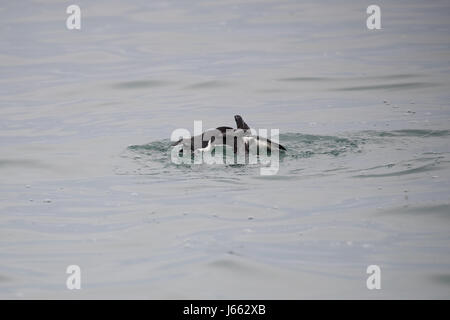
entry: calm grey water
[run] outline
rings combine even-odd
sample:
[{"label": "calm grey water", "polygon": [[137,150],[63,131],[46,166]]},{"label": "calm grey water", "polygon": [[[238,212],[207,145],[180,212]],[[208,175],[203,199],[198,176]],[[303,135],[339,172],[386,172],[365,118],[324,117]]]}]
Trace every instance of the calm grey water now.
[{"label": "calm grey water", "polygon": [[[367,1],[293,1],[286,0],[222,1],[76,1],[82,12],[81,31],[65,29],[67,3],[56,1],[3,1],[0,10],[0,297],[10,299],[45,298],[288,298],[450,298],[450,106],[450,3],[446,1],[378,1],[382,15],[382,30],[366,29]],[[276,176],[260,176],[258,166],[176,166],[169,161],[169,137],[175,128],[193,129],[194,120],[202,120],[205,128],[234,124],[234,114],[241,114],[252,128],[280,129],[280,142],[288,148]],[[82,290],[66,289],[66,266],[75,264],[81,267]],[[366,267],[373,264],[381,266],[381,290],[366,289]]]}]

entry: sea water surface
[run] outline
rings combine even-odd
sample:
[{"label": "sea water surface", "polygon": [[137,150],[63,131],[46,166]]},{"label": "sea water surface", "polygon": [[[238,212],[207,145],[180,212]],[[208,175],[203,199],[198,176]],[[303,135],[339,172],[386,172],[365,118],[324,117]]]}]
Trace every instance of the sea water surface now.
[{"label": "sea water surface", "polygon": [[[49,298],[194,298],[219,299],[378,298],[450,298],[450,78],[450,3],[446,1],[378,1],[382,14],[382,30],[367,30],[366,23],[368,1],[253,0],[249,1],[74,1],[81,7],[81,30],[66,29],[66,2],[41,0],[2,2],[0,12],[0,298],[12,299]],[[258,165],[174,165],[170,160],[170,134],[179,127],[193,132],[194,120],[201,120],[205,129],[225,125],[235,127],[233,116],[239,113],[252,128],[280,129],[279,141],[289,149],[281,158],[277,175],[261,176]],[[66,268],[71,264],[81,267],[81,290],[68,290]],[[381,270],[381,290],[367,290],[367,266],[376,264]]]}]

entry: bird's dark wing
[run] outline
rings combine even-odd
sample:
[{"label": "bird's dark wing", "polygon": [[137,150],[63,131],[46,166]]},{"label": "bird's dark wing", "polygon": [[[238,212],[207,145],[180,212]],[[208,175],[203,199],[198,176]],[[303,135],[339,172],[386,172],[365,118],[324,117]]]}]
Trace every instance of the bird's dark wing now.
[{"label": "bird's dark wing", "polygon": [[217,127],[216,130],[218,130],[223,134],[225,134],[227,130],[234,130],[233,128],[226,126],[220,126],[222,127]]},{"label": "bird's dark wing", "polygon": [[234,116],[236,123],[238,129],[249,130],[250,128],[244,121],[240,115],[236,115]]}]

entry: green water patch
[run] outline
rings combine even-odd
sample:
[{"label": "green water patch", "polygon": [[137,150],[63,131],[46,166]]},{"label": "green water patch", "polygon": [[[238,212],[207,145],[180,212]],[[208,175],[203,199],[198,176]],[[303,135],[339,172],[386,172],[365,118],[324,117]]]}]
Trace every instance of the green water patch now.
[{"label": "green water patch", "polygon": [[[326,167],[320,168],[315,168],[315,172],[321,174],[339,174],[345,171],[355,178],[373,178],[392,177],[427,173],[445,168],[445,156],[441,153],[428,153],[418,157],[397,160],[384,163],[377,163],[367,159],[372,165],[367,168],[350,168],[346,163],[347,159],[351,159],[359,155],[363,156],[375,150],[396,149],[400,143],[403,148],[408,148],[408,144],[405,144],[405,137],[409,139],[413,146],[423,139],[446,137],[450,135],[450,130],[434,130],[406,129],[404,130],[382,131],[362,131],[337,135],[319,135],[288,132],[279,135],[279,143],[286,147],[287,151],[279,154],[280,167],[286,167],[289,173],[302,175],[312,170],[305,169],[305,165],[310,168],[319,163]],[[247,174],[262,165],[268,165],[262,160],[271,160],[257,156],[257,163],[246,161],[235,161],[239,158],[233,154],[231,148],[222,148],[217,145],[213,152],[214,156],[220,148],[223,153],[223,163],[215,165],[201,164],[194,164],[194,156],[186,163],[177,164],[172,162],[171,155],[173,150],[172,143],[169,139],[161,139],[146,144],[129,146],[124,157],[130,158],[140,165],[140,171],[151,171],[155,175],[160,169],[183,168],[188,171],[195,167],[203,166],[203,170],[213,167],[231,170],[237,174]],[[287,172],[280,172],[281,176]]]},{"label": "green water patch", "polygon": [[364,139],[358,138],[351,138],[335,136],[315,135],[296,133],[288,133],[284,134],[281,134],[279,138],[281,144],[285,145],[287,149],[286,157],[291,158],[310,158],[316,155],[323,155],[338,156],[350,152],[359,152],[360,145],[364,144]]},{"label": "green water patch", "polygon": [[[359,140],[333,136],[328,136],[312,135],[296,133],[288,133],[279,135],[279,142],[287,148],[287,152],[280,152],[280,161],[287,159],[293,159],[310,158],[316,155],[327,155],[335,157],[351,151],[358,151],[360,138]],[[145,156],[150,160],[162,162],[170,161],[172,148],[170,139],[154,141],[143,145],[132,145],[127,148],[137,155]],[[232,164],[231,166],[239,167],[244,164]],[[233,151],[229,150],[224,152],[225,156]]]}]

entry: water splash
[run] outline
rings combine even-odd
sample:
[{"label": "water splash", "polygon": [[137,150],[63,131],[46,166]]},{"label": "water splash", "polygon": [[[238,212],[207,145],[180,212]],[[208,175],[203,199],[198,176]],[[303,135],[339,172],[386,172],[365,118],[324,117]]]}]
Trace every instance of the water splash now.
[{"label": "water splash", "polygon": [[[450,134],[450,130],[431,130],[407,129],[405,130],[381,131],[365,131],[336,135],[317,135],[297,133],[284,133],[279,136],[280,142],[287,148],[287,152],[280,154],[280,175],[285,177],[289,175],[298,176],[327,176],[346,173],[353,177],[364,178],[389,177],[427,172],[433,170],[439,170],[441,163],[445,160],[443,155],[430,152],[423,152],[419,157],[403,159],[401,154],[392,162],[387,160],[382,153],[385,144],[400,150],[409,148],[405,139],[413,139],[415,144],[418,138],[447,138]],[[209,177],[224,179],[230,176],[249,175],[255,175],[262,164],[225,164],[221,165],[195,164],[175,164],[170,160],[172,147],[170,139],[163,139],[140,145],[130,145],[122,155],[123,158],[131,159],[135,166],[121,171],[120,174],[129,174],[163,176],[172,176],[182,174],[192,178]],[[360,169],[349,164],[355,157],[361,157],[365,160],[359,159]]]}]

